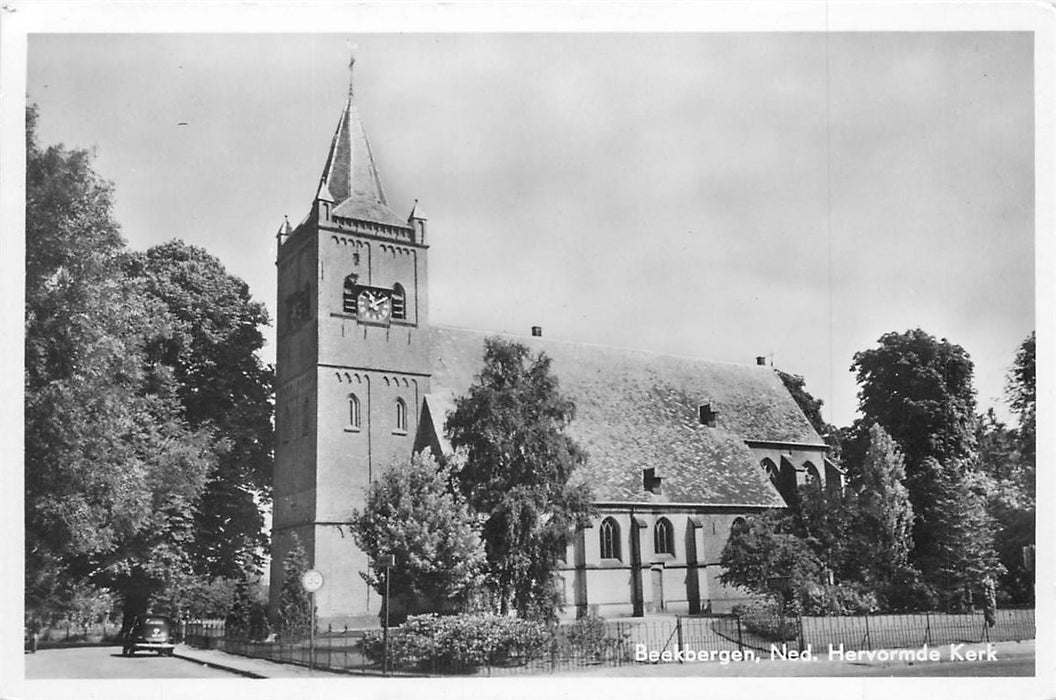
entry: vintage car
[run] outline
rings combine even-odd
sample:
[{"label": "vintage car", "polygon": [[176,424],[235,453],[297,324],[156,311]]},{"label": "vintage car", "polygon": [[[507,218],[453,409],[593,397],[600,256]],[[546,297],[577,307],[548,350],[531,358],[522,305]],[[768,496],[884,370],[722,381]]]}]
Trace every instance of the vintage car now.
[{"label": "vintage car", "polygon": [[161,655],[172,655],[175,648],[173,640],[173,623],[169,618],[151,615],[136,617],[124,642],[122,653],[126,656],[130,656],[141,650],[154,651]]}]

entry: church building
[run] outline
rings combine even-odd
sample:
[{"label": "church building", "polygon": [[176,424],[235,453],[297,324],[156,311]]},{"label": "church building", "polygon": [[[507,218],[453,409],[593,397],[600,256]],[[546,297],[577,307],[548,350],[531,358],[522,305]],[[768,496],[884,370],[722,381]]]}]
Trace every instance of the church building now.
[{"label": "church building", "polygon": [[[310,566],[323,573],[324,585],[316,594],[320,625],[376,626],[381,600],[359,574],[369,569],[366,555],[355,546],[347,523],[353,510],[364,506],[368,486],[394,461],[422,448],[445,454],[444,422],[457,396],[465,394],[482,366],[484,339],[495,334],[432,325],[428,313],[428,222],[416,203],[405,216],[395,213],[386,198],[350,84],[309,214],[296,227],[284,222],[278,233],[276,440],[270,593],[275,610],[283,579],[282,562],[296,540],[306,549]],[[537,328],[531,334],[515,339],[549,356],[563,392],[578,410],[568,432],[588,453],[585,476],[594,489],[598,514],[591,526],[575,533],[562,565],[567,618],[593,613],[608,617],[668,613],[726,612],[745,595],[720,583],[720,554],[739,517],[780,507],[799,483],[838,489],[842,471],[826,457],[827,449],[774,371],[761,360],[743,365],[544,339]]]}]

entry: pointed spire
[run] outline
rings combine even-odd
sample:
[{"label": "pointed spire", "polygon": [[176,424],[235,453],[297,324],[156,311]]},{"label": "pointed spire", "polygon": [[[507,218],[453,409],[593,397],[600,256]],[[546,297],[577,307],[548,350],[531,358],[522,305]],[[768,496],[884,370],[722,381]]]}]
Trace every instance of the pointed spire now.
[{"label": "pointed spire", "polygon": [[349,94],[335,131],[316,195],[318,201],[334,202],[333,215],[392,225],[406,226],[406,222],[389,209],[373,155],[353,95],[352,71],[355,61],[354,55],[350,60]]}]

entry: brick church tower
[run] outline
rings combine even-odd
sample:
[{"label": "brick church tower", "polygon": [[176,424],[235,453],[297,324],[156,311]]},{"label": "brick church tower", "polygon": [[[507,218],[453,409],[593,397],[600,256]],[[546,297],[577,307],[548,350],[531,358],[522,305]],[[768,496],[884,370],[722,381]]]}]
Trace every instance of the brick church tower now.
[{"label": "brick church tower", "polygon": [[353,509],[363,507],[368,486],[394,458],[411,455],[423,399],[429,389],[426,221],[416,206],[407,218],[397,215],[388,205],[364,128],[358,116],[351,77],[348,91],[309,215],[293,229],[287,221],[278,232],[277,279],[276,443],[270,591],[272,610],[276,610],[283,579],[282,564],[296,538],[306,550],[309,565],[323,573],[325,584],[316,595],[320,625],[376,624],[381,601],[358,574],[368,569],[367,556],[354,545],[347,523]]}]

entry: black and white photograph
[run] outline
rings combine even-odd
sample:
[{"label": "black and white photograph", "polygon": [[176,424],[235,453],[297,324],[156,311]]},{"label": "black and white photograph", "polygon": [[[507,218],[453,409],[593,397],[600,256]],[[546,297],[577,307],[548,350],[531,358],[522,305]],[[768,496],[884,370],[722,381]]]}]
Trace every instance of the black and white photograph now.
[{"label": "black and white photograph", "polygon": [[1051,511],[1053,390],[1050,349],[1055,277],[1053,262],[1053,8],[1024,3],[731,4],[510,4],[509,15],[471,3],[162,4],[14,2],[2,6],[2,200],[4,320],[3,627],[3,697],[287,697],[708,695],[1046,697],[1054,677]]}]

